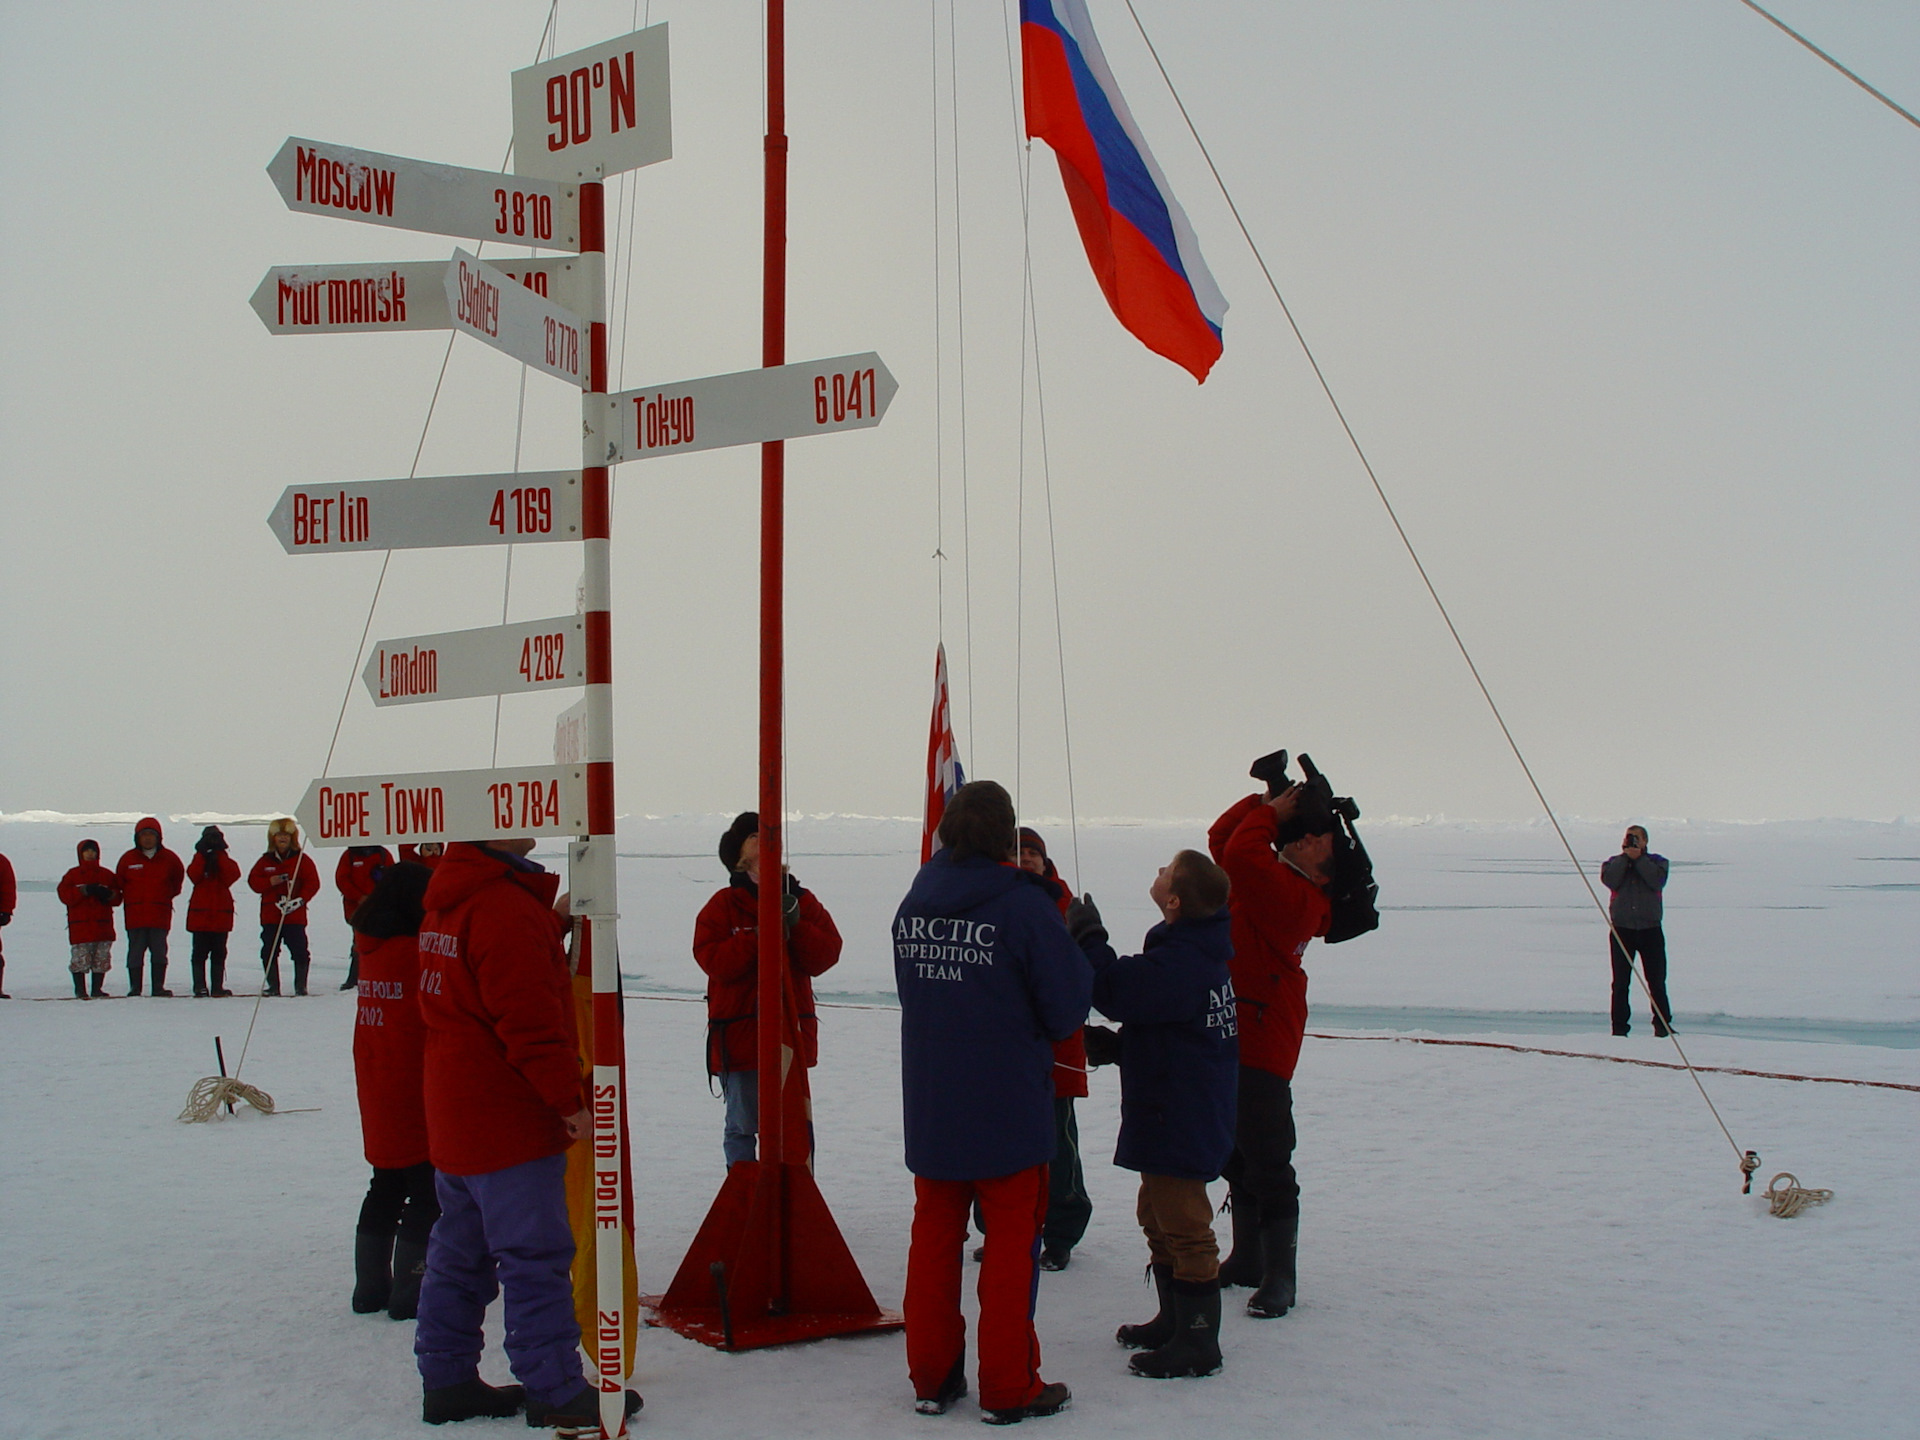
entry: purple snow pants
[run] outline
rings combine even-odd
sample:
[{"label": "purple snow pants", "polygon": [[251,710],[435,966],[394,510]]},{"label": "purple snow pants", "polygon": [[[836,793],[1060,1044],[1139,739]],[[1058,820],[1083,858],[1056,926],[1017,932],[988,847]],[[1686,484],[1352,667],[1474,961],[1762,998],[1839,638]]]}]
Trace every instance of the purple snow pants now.
[{"label": "purple snow pants", "polygon": [[437,1191],[441,1212],[432,1230],[419,1302],[415,1346],[417,1364],[426,1390],[455,1385],[477,1376],[482,1347],[485,1310],[497,1292],[505,1290],[505,1348],[514,1375],[533,1398],[550,1405],[572,1397],[584,1383],[570,1273],[575,1247],[569,1223],[563,1182],[567,1157],[562,1154],[479,1175],[437,1174]]}]

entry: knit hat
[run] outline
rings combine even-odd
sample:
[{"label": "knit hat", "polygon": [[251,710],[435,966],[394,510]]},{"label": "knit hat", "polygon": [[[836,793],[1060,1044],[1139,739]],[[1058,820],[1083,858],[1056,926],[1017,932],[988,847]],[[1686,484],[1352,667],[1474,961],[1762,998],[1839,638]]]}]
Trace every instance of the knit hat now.
[{"label": "knit hat", "polygon": [[759,828],[759,818],[756,811],[747,811],[738,815],[719,841],[718,852],[719,858],[730,875],[738,868],[742,849],[747,838],[756,836]]},{"label": "knit hat", "polygon": [[1038,832],[1028,827],[1021,827],[1018,832],[1018,846],[1020,850],[1036,850],[1043,858],[1047,858],[1047,849],[1044,841]]}]

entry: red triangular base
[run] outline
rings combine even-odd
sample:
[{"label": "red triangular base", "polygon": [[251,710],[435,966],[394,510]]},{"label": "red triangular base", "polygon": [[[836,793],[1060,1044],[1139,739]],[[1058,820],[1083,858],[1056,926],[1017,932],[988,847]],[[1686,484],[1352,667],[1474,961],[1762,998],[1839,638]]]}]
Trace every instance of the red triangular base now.
[{"label": "red triangular base", "polygon": [[809,1170],[805,1165],[745,1162],[734,1164],[666,1294],[641,1301],[652,1310],[650,1322],[717,1348],[740,1351],[846,1334],[899,1329],[903,1317],[878,1308]]}]

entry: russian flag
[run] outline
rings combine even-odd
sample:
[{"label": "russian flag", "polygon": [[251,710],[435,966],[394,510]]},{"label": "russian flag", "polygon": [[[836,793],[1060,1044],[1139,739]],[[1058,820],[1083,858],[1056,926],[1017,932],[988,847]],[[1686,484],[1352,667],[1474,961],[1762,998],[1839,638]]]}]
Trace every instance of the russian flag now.
[{"label": "russian flag", "polygon": [[1084,0],[1021,0],[1026,134],[1044,140],[1055,153],[1071,207],[1095,275],[1118,320],[1146,346],[1187,369],[1202,383],[1222,351],[1221,326],[1228,306],[1206,266],[1191,227],[1137,127],[1100,48]]}]

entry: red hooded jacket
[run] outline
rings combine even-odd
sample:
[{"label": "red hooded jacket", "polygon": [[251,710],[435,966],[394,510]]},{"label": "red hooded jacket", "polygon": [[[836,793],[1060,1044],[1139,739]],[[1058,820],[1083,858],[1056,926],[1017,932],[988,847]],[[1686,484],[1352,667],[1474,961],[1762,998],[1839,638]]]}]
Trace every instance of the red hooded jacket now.
[{"label": "red hooded jacket", "polygon": [[0,854],[0,914],[11,914],[17,908],[17,884],[13,866],[6,856]]},{"label": "red hooded jacket", "polygon": [[190,933],[230,933],[234,927],[236,910],[231,887],[241,878],[239,866],[226,850],[209,854],[197,852],[187,868],[187,878],[192,885],[185,927]]},{"label": "red hooded jacket", "polygon": [[[173,901],[180,893],[185,883],[185,867],[177,855],[160,843],[151,858],[137,847],[124,852],[116,867],[125,909],[124,922],[128,929],[145,928],[171,929],[173,917]],[[135,826],[135,835],[152,828],[158,838],[163,838],[158,819],[149,816],[141,819]]]},{"label": "red hooded jacket", "polygon": [[354,846],[344,850],[336,867],[335,882],[343,903],[344,917],[350,925],[358,907],[372,892],[380,872],[395,863],[393,855],[383,846]]},{"label": "red hooded jacket", "polygon": [[420,967],[416,935],[396,935],[384,939],[356,933],[355,944],[360,960],[358,1007],[353,1053],[366,1159],[375,1168],[398,1169],[422,1163],[430,1157],[423,1088],[426,1029],[416,991]]},{"label": "red hooded jacket", "polygon": [[[1089,1095],[1084,1030],[1080,1029],[1064,1039],[1053,1043],[1055,1066],[1053,1074],[1055,1098],[1085,1098]],[[1073,898],[1071,888],[1059,877],[1057,869],[1050,858],[1046,858],[1044,876],[1053,892],[1056,903],[1063,917]]]},{"label": "red hooded jacket", "polygon": [[[294,877],[291,893],[302,902],[309,901],[320,892],[321,884],[317,869],[309,856],[297,849],[282,858],[269,851],[256,860],[248,876],[249,887],[261,895],[260,924],[264,927],[278,926],[280,922],[279,899],[289,893],[288,888],[273,886],[275,876],[290,875]],[[304,903],[286,914],[286,927],[305,926],[309,923],[309,907]]]},{"label": "red hooded jacket", "polygon": [[[112,941],[117,935],[114,920],[114,908],[121,901],[121,888],[118,878],[96,860],[88,862],[80,855],[86,848],[98,848],[83,840],[76,847],[78,863],[63,876],[57,887],[57,896],[68,909],[68,931],[70,944]],[[111,899],[102,901],[81,894],[80,887],[89,884],[105,885],[111,893]]]},{"label": "red hooded jacket", "polygon": [[436,1168],[458,1176],[487,1173],[564,1152],[572,1143],[562,1122],[586,1104],[577,1046],[571,983],[561,942],[564,926],[552,909],[560,877],[465,841],[449,845],[425,893],[426,912],[419,937],[419,1004],[426,1029],[424,1094],[431,1160]]},{"label": "red hooded jacket", "polygon": [[[758,1070],[758,904],[757,889],[740,874],[728,887],[713,894],[698,916],[692,947],[695,959],[708,978],[709,1037],[707,1051],[709,1074]],[[786,979],[788,1011],[798,1019],[803,1063],[810,1068],[817,1064],[819,1031],[811,979],[834,967],[840,956],[843,941],[831,917],[811,891],[799,890],[799,911],[791,934],[787,937],[788,971]]]},{"label": "red hooded jacket", "polygon": [[1298,1060],[1307,1018],[1307,977],[1300,960],[1311,939],[1326,932],[1331,909],[1323,891],[1280,857],[1273,845],[1280,821],[1263,797],[1254,795],[1234,804],[1209,829],[1209,850],[1229,876],[1232,955],[1230,970],[1236,995],[1241,1065],[1292,1079]]}]

